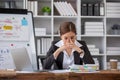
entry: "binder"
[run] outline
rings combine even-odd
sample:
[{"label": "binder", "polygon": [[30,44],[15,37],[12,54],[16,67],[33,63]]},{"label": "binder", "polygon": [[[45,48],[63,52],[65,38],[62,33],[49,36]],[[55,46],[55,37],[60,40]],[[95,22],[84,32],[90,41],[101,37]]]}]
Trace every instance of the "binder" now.
[{"label": "binder", "polygon": [[102,3],[100,3],[100,16],[103,16],[104,14],[104,4]]},{"label": "binder", "polygon": [[93,4],[92,3],[88,3],[88,16],[93,16]]},{"label": "binder", "polygon": [[83,16],[87,16],[87,3],[82,3],[81,6],[81,15]]},{"label": "binder", "polygon": [[99,16],[100,14],[100,8],[99,3],[95,3],[94,6],[94,16]]}]

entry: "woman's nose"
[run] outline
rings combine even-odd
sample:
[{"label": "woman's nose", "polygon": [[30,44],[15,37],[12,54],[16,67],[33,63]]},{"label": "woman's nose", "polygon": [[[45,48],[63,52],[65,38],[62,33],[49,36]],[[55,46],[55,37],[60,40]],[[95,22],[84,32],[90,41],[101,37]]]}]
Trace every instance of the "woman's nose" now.
[{"label": "woman's nose", "polygon": [[69,44],[70,43],[70,39],[68,39]]}]

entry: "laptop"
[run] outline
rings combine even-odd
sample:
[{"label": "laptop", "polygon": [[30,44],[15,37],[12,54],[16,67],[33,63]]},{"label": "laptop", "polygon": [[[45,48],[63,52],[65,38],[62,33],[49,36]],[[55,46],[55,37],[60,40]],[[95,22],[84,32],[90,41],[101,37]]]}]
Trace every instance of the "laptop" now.
[{"label": "laptop", "polygon": [[13,58],[14,63],[17,71],[33,71],[32,65],[30,59],[26,48],[24,47],[20,48],[11,49],[11,54]]}]

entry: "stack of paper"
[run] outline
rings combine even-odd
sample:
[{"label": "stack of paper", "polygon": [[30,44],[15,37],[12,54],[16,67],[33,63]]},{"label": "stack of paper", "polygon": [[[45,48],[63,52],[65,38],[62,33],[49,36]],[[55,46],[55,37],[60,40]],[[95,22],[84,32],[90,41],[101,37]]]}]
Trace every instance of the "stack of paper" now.
[{"label": "stack of paper", "polygon": [[103,22],[85,22],[85,35],[92,35],[95,36],[93,35],[101,36],[99,35],[104,35]]},{"label": "stack of paper", "polygon": [[41,36],[46,35],[46,28],[35,28],[35,36]]},{"label": "stack of paper", "polygon": [[112,55],[120,55],[120,47],[107,47],[107,54]]},{"label": "stack of paper", "polygon": [[106,5],[107,10],[106,8],[107,16],[117,16],[115,17],[120,16],[120,3],[114,2],[115,3],[111,2],[107,2]]},{"label": "stack of paper", "polygon": [[87,45],[89,50],[91,54],[92,55],[96,55],[100,53],[99,50],[100,49],[95,47],[97,46],[90,44],[88,45]]}]

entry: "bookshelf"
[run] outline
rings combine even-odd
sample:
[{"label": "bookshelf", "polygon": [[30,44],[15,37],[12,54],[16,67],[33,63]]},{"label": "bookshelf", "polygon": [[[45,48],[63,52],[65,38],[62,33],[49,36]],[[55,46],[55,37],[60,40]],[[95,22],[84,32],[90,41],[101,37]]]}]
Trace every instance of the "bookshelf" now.
[{"label": "bookshelf", "polygon": [[[58,30],[59,26],[60,23],[66,21],[71,21],[75,23],[77,28],[77,39],[86,41],[86,42],[90,48],[94,48],[95,49],[91,50],[92,56],[99,61],[100,69],[108,69],[108,65],[109,59],[114,58],[118,59],[119,63],[120,62],[120,58],[119,60],[120,54],[120,31],[118,27],[117,31],[111,28],[114,26],[118,26],[120,25],[119,20],[120,22],[120,15],[118,14],[119,13],[120,5],[119,7],[120,1],[118,0],[33,0],[22,0],[25,5],[23,8],[27,8],[29,10],[33,11],[34,17],[34,24],[36,29],[41,28],[42,31],[36,30],[37,51],[37,55],[40,57],[44,57],[46,54],[46,52],[49,48],[49,46],[46,46],[51,44],[50,42],[54,40],[58,40],[59,38]],[[70,3],[72,7],[76,13],[76,15],[71,15],[66,13],[65,15],[62,15],[56,7],[55,4],[56,3],[60,4],[60,2],[65,2]],[[43,15],[43,12],[41,10],[43,6],[47,6],[51,8],[51,13],[48,15]],[[90,13],[85,13],[86,11],[90,11],[88,12]],[[30,6],[33,8],[31,9],[30,10]],[[30,2],[34,2],[30,4],[29,6]],[[109,7],[112,5],[114,7]],[[102,24],[103,25],[98,25],[98,24]],[[88,6],[87,8],[85,7]],[[100,23],[95,23],[98,22]],[[96,27],[97,25],[97,28],[95,28]],[[43,33],[38,33],[41,32]],[[113,51],[110,50],[112,49]],[[112,53],[107,53],[110,52]],[[62,10],[61,8],[60,10]],[[94,31],[90,31],[92,30]],[[88,9],[89,7],[89,10]],[[92,11],[93,10],[95,11]],[[90,25],[91,24],[93,25]],[[43,45],[45,46],[42,46]],[[115,53],[116,52],[118,53]]]}]

